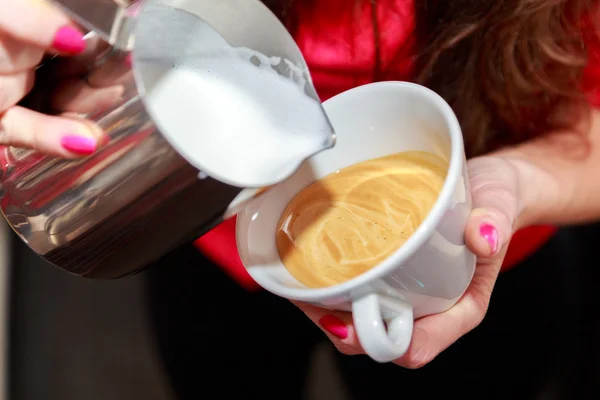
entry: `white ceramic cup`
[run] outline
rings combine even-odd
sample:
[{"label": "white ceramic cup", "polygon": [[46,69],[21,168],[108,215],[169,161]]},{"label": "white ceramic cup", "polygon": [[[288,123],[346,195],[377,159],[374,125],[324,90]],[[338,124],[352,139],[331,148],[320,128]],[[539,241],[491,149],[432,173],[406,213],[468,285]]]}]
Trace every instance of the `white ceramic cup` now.
[{"label": "white ceramic cup", "polygon": [[[337,134],[337,146],[312,157],[291,177],[256,199],[237,217],[237,241],[241,259],[253,279],[265,289],[279,296],[335,310],[351,311],[359,341],[368,355],[378,362],[388,362],[399,358],[405,353],[411,341],[414,319],[446,311],[456,303],[470,284],[475,268],[476,257],[465,247],[464,230],[471,208],[471,201],[461,129],[452,109],[439,95],[424,87],[406,82],[382,82],[358,87],[328,100],[324,105]],[[449,168],[445,183],[437,201],[427,217],[405,244],[386,260],[358,277],[332,287],[313,289],[301,284],[287,271],[279,257],[275,240],[278,221],[287,204],[304,188],[316,180],[345,167],[364,161],[400,152],[413,150],[430,152],[449,161]]]}]

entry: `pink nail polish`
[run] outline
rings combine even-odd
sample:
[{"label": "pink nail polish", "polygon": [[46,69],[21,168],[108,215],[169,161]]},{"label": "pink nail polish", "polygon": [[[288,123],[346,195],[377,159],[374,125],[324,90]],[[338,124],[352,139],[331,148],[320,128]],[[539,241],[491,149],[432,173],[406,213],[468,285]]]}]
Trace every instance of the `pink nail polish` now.
[{"label": "pink nail polish", "polygon": [[348,336],[348,329],[342,320],[332,315],[326,315],[319,320],[319,324],[328,332],[340,339],[346,339]]},{"label": "pink nail polish", "polygon": [[76,29],[70,26],[64,26],[58,30],[54,38],[52,46],[54,49],[62,53],[73,54],[78,54],[83,52],[86,48],[86,44],[84,37],[82,33]]},{"label": "pink nail polish", "polygon": [[95,152],[97,147],[97,141],[93,138],[86,137],[74,135],[66,135],[61,140],[61,145],[69,152],[81,155],[89,155]]},{"label": "pink nail polish", "polygon": [[488,242],[492,251],[492,254],[494,254],[498,251],[499,239],[499,235],[497,229],[491,225],[487,223],[483,223],[480,227],[480,233],[483,238]]}]

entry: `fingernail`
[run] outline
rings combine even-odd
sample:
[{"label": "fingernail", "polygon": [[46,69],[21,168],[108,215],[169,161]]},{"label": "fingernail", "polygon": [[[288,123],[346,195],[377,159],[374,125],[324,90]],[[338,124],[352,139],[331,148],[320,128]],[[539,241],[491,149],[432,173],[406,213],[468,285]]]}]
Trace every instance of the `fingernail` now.
[{"label": "fingernail", "polygon": [[480,227],[480,233],[483,238],[488,242],[492,251],[492,254],[494,254],[498,251],[499,235],[497,229],[491,225],[487,223],[483,223]]},{"label": "fingernail", "polygon": [[346,326],[342,320],[332,315],[326,315],[319,320],[319,323],[326,331],[340,339],[346,339],[348,336],[348,330]]},{"label": "fingernail", "polygon": [[97,141],[93,138],[74,135],[66,135],[61,140],[61,145],[68,151],[76,154],[83,155],[89,155],[95,152],[97,147]]},{"label": "fingernail", "polygon": [[76,29],[70,26],[64,26],[58,30],[54,38],[52,46],[54,49],[62,53],[74,54],[78,54],[83,52],[86,48],[86,44],[82,33]]}]

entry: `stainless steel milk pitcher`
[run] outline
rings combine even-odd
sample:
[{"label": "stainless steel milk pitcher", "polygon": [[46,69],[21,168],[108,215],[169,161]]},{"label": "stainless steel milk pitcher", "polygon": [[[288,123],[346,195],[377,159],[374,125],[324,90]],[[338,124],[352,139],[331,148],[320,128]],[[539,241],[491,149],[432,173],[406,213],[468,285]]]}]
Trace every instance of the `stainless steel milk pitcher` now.
[{"label": "stainless steel milk pitcher", "polygon": [[[58,87],[77,93],[76,86],[83,83],[94,92],[84,96],[73,95],[73,102],[97,100],[83,115],[98,124],[107,136],[106,143],[92,156],[78,160],[62,160],[26,150],[8,147],[0,149],[0,206],[7,220],[17,234],[36,252],[51,263],[71,273],[85,277],[112,279],[135,273],[177,246],[196,239],[220,221],[245,186],[260,187],[275,183],[259,176],[249,182],[236,182],[223,174],[216,176],[189,162],[158,127],[144,100],[148,85],[152,84],[152,72],[139,72],[140,58],[154,57],[153,62],[164,66],[186,52],[190,43],[199,51],[213,44],[205,42],[205,24],[217,32],[232,46],[243,46],[267,57],[280,57],[296,69],[275,68],[277,74],[298,80],[298,70],[306,82],[304,95],[318,101],[302,56],[292,39],[274,15],[259,0],[147,0],[135,15],[128,7],[132,4],[118,0],[56,0],[88,33],[88,50],[76,58],[48,60],[39,68],[34,89],[23,102],[25,106],[51,114],[60,114],[71,109],[55,109],[52,99]],[[316,152],[332,146],[335,137],[329,125]],[[237,154],[218,154],[224,163]],[[193,129],[209,129],[210,124]],[[233,110],[230,118],[237,118]]]}]

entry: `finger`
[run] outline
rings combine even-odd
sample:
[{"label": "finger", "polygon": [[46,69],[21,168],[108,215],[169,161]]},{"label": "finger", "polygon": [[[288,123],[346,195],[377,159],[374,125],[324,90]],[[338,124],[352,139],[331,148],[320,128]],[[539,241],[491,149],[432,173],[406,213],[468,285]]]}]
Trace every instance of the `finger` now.
[{"label": "finger", "polygon": [[353,325],[352,316],[350,313],[327,310],[319,307],[304,303],[291,301],[303,311],[309,319],[319,327],[327,336],[340,352],[347,355],[363,354],[364,352],[360,343]]},{"label": "finger", "polygon": [[17,103],[31,90],[34,82],[34,74],[30,71],[8,75],[0,75],[0,113],[4,112]]},{"label": "finger", "polygon": [[431,362],[441,353],[463,336],[478,326],[486,315],[493,287],[499,272],[501,264],[500,256],[488,262],[478,265],[471,284],[459,302],[446,312],[425,317],[415,321],[411,344],[405,355],[394,363],[406,368],[413,369],[421,368]]},{"label": "finger", "polygon": [[61,79],[74,76],[81,76],[89,72],[90,65],[94,65],[97,60],[98,55],[103,53],[110,48],[110,44],[104,41],[98,36],[93,36],[86,39],[86,52],[69,57],[64,57],[53,60],[53,67],[56,78]]},{"label": "finger", "polygon": [[17,147],[30,148],[49,154],[66,158],[73,158],[91,154],[96,151],[102,132],[90,122],[72,118],[47,116],[22,107],[12,107],[0,117],[0,145],[9,145]]},{"label": "finger", "polygon": [[83,34],[73,26],[68,17],[57,8],[45,0],[0,0],[0,30],[16,39],[46,50],[52,49],[64,54],[77,54],[85,51],[85,43]]},{"label": "finger", "polygon": [[16,39],[6,35],[0,35],[0,74],[15,73],[31,69],[40,63],[44,55],[44,51],[38,47],[30,45],[24,45]]},{"label": "finger", "polygon": [[57,88],[51,100],[52,107],[65,112],[86,113],[96,112],[106,109],[120,100],[124,92],[124,87],[120,85],[116,85],[102,88],[93,88],[85,82],[76,78],[63,81]]},{"label": "finger", "polygon": [[517,199],[518,191],[518,180],[514,166],[504,161],[484,157],[471,160],[468,165],[471,183],[471,189],[474,209],[471,214],[465,230],[465,240],[468,247],[479,257],[489,257],[496,254],[509,243],[519,208]]}]

